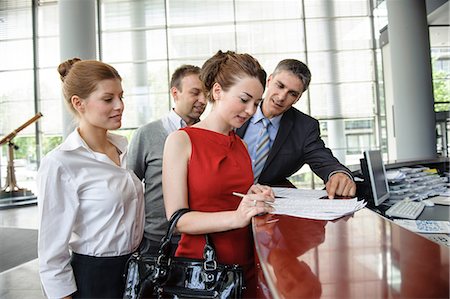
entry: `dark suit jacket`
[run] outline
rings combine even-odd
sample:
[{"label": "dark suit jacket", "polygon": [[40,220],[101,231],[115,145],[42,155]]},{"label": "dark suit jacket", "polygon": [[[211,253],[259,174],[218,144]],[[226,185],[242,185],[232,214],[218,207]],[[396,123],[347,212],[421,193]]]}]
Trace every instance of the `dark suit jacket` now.
[{"label": "dark suit jacket", "polygon": [[[283,114],[278,132],[271,148],[267,159],[258,181],[259,183],[273,186],[289,184],[288,178],[300,169],[305,163],[309,165],[315,174],[317,174],[325,183],[330,173],[337,170],[344,171],[351,175],[351,172],[336,159],[332,154],[331,150],[326,147],[320,136],[319,122],[311,116],[307,115],[292,107]],[[241,128],[237,129],[237,133],[242,139],[248,126],[249,122],[248,120]]]}]

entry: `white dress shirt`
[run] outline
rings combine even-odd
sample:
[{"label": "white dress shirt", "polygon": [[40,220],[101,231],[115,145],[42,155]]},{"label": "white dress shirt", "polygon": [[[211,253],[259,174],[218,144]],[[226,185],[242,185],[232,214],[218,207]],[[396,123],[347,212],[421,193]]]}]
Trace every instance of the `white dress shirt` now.
[{"label": "white dress shirt", "polygon": [[63,297],[69,295],[77,290],[70,262],[70,251],[90,256],[107,257],[129,254],[138,248],[143,235],[144,219],[143,185],[132,171],[126,169],[127,141],[125,137],[108,133],[108,140],[120,150],[120,166],[116,165],[107,155],[91,150],[75,129],[63,143],[42,159],[37,178],[38,190],[39,224],[38,252],[39,258],[39,270],[44,291],[49,298]]},{"label": "white dress shirt", "polygon": [[163,126],[166,130],[168,134],[185,127],[187,126],[186,122],[176,113],[174,109],[172,109],[169,113],[162,117],[161,121],[162,119]]}]

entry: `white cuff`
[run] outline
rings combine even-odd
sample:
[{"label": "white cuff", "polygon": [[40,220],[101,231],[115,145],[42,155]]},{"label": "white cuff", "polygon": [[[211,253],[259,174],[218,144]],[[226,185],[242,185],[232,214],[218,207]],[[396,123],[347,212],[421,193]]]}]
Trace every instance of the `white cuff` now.
[{"label": "white cuff", "polygon": [[329,181],[332,175],[333,175],[337,173],[343,173],[347,175],[353,182],[354,180],[354,179],[352,175],[346,171],[344,170],[335,170],[337,171],[332,171],[328,176],[327,181]]}]

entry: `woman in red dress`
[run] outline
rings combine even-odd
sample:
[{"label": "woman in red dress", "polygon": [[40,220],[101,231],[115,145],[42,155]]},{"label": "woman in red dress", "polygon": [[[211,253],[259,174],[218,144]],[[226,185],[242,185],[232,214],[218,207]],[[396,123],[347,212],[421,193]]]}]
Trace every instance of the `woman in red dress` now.
[{"label": "woman in red dress", "polygon": [[[251,218],[257,214],[271,212],[272,208],[264,202],[274,200],[273,190],[268,186],[253,185],[253,175],[251,162],[245,143],[234,133],[234,129],[240,127],[254,114],[263,94],[266,74],[257,61],[251,55],[219,51],[204,63],[200,74],[208,100],[214,105],[206,118],[193,126],[171,133],[166,141],[163,159],[163,190],[166,212],[168,219],[177,209],[188,208],[192,210],[180,218],[176,228],[183,233],[175,255],[193,258],[202,258],[205,241],[204,234],[208,233],[216,250],[218,262],[229,264],[240,264],[244,269],[246,288],[243,296],[250,298],[256,296],[256,284],[253,240],[250,225]],[[243,198],[235,196],[233,191],[246,194]]]}]

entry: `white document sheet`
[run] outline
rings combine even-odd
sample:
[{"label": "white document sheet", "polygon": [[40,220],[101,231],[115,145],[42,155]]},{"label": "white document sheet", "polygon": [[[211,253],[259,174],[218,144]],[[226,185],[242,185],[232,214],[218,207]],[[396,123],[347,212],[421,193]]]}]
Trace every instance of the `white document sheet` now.
[{"label": "white document sheet", "polygon": [[423,233],[443,233],[450,234],[450,222],[448,221],[421,220],[394,219],[394,222],[414,232]]},{"label": "white document sheet", "polygon": [[274,214],[282,214],[304,218],[324,220],[333,220],[346,215],[352,214],[366,205],[365,201],[360,201],[356,198],[350,199],[319,199],[327,194],[325,190],[296,189],[292,188],[273,188],[276,197],[274,207],[275,209]]}]

